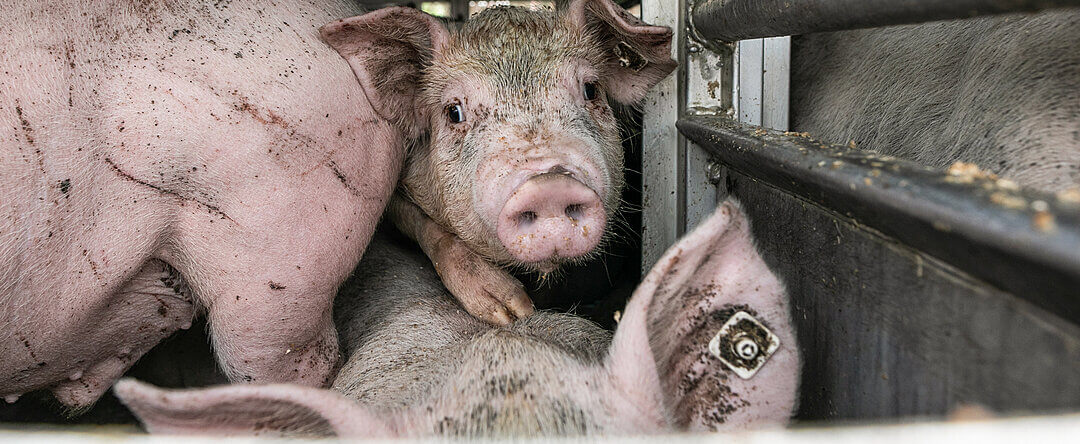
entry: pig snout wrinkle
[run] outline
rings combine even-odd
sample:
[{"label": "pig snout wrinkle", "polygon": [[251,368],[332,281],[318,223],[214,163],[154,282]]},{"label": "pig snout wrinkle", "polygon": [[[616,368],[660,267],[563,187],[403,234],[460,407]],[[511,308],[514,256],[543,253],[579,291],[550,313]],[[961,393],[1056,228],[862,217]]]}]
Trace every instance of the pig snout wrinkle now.
[{"label": "pig snout wrinkle", "polygon": [[606,215],[603,203],[596,192],[581,182],[564,173],[548,172],[531,178],[517,188],[503,206],[497,224],[497,234],[501,242],[517,260],[530,263],[577,257],[587,254],[597,246],[604,231]]}]

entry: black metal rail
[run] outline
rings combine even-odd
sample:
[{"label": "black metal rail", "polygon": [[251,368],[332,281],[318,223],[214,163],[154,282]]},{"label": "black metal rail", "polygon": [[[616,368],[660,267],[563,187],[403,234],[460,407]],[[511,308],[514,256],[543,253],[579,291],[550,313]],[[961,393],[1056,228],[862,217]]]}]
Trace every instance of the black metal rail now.
[{"label": "black metal rail", "polygon": [[746,39],[897,25],[1016,12],[1032,12],[1051,8],[1080,6],[1080,0],[701,0],[694,5],[691,20],[694,29],[701,37],[729,42]]},{"label": "black metal rail", "polygon": [[943,172],[868,151],[821,143],[803,135],[778,132],[740,124],[721,117],[694,116],[681,118],[677,127],[686,137],[707,150],[726,166],[771,186],[823,206],[941,260],[970,275],[996,286],[1074,323],[1080,324],[1080,201],[1021,188],[987,174],[969,171]]}]

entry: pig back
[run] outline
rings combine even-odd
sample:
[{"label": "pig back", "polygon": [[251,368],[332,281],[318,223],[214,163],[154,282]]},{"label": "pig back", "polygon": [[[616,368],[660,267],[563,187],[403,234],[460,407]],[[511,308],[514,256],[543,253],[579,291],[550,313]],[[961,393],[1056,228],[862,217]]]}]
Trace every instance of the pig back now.
[{"label": "pig back", "polygon": [[1080,10],[1061,10],[1034,14],[1002,16],[800,36],[796,39],[792,61],[792,127],[828,142],[845,144],[852,140],[862,147],[916,161],[932,167],[946,167],[956,161],[969,162],[1027,185],[1052,192],[1080,184],[1080,50]]},{"label": "pig back", "polygon": [[[406,239],[385,225],[377,232],[354,275],[343,286],[335,303],[335,317],[347,362],[334,382],[334,389],[385,412],[412,410],[411,422],[418,432],[460,436],[499,434],[526,431],[546,422],[567,432],[586,432],[594,423],[583,406],[591,401],[577,398],[589,390],[586,381],[598,375],[611,340],[611,333],[578,316],[541,311],[506,327],[495,327],[478,320],[464,311],[442,285],[426,257]],[[486,415],[477,412],[501,413],[504,418],[517,418],[499,423],[485,420]]]}]

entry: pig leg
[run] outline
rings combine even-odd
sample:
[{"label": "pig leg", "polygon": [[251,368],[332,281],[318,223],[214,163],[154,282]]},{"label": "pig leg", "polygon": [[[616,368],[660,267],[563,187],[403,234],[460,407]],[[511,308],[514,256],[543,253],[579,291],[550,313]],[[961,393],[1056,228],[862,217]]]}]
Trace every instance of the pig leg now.
[{"label": "pig leg", "polygon": [[469,313],[482,320],[497,325],[507,325],[515,319],[531,315],[534,310],[532,302],[519,281],[504,270],[488,261],[468,248],[462,240],[439,225],[414,204],[395,194],[390,203],[390,217],[398,228],[405,234],[416,241],[431,260],[436,271],[446,287]]},{"label": "pig leg", "polygon": [[332,324],[331,311],[332,291],[318,291],[293,281],[288,285],[266,280],[238,280],[216,290],[208,309],[208,318],[212,344],[219,362],[230,381],[267,383],[288,382],[311,386],[326,386],[339,361],[337,336]]},{"label": "pig leg", "polygon": [[[272,244],[258,244],[241,236],[216,236],[220,244],[202,244],[187,248],[196,251],[184,253],[192,258],[181,267],[199,303],[206,308],[210,336],[215,355],[226,376],[233,382],[275,383],[284,382],[313,386],[325,386],[339,361],[337,336],[332,324],[331,309],[338,282],[348,273],[340,263],[351,263],[348,258],[359,252],[339,248],[310,232],[295,238],[306,242],[308,233],[312,235],[310,246],[325,246],[326,254],[319,254],[320,248],[285,248]],[[238,253],[221,255],[219,251]]]}]

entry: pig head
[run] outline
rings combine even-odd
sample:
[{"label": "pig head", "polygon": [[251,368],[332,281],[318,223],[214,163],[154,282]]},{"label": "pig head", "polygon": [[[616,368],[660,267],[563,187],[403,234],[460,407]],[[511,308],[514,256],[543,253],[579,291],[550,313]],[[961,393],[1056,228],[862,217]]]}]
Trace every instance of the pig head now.
[{"label": "pig head", "polygon": [[618,209],[623,182],[623,155],[618,125],[611,108],[614,104],[633,105],[642,99],[649,88],[676,68],[670,56],[671,30],[643,23],[609,0],[575,0],[563,11],[530,11],[519,8],[493,8],[473,16],[458,29],[450,30],[434,18],[410,8],[389,8],[324,25],[322,37],[350,63],[369,99],[380,114],[396,124],[412,142],[400,187],[390,206],[390,217],[401,230],[417,241],[432,260],[447,287],[471,314],[501,325],[532,312],[532,305],[521,285],[503,269],[510,266],[546,275],[566,262],[586,260],[603,245],[609,221]]},{"label": "pig head", "polygon": [[[388,339],[450,351],[456,366],[446,366],[435,375],[413,374],[393,375],[394,371],[342,372],[335,383],[338,392],[292,385],[230,386],[196,390],[165,391],[130,379],[119,382],[114,391],[151,432],[179,433],[371,436],[511,436],[654,433],[676,431],[732,430],[784,424],[795,407],[799,359],[785,291],[754,249],[747,221],[736,204],[728,201],[694,231],[669,249],[635,292],[612,339],[594,325],[573,316],[542,312],[504,328],[485,325],[452,308],[438,308],[437,300],[412,294],[411,303],[371,310],[359,322],[380,326],[362,334],[372,342]],[[380,359],[400,371],[424,369],[431,355],[370,356],[354,349],[347,366]],[[733,324],[757,321],[776,336],[766,341],[727,340]],[[425,306],[444,319],[430,329],[389,313],[408,309],[401,306]],[[397,381],[433,381],[410,396],[400,395]],[[377,395],[362,395],[350,387],[367,383]],[[461,342],[445,340],[459,330],[469,332]],[[380,337],[380,331],[402,327],[389,337]],[[395,393],[393,401],[379,402],[386,392]],[[471,321],[483,328],[460,327]],[[410,338],[408,331],[431,337]],[[755,374],[746,374],[747,366],[758,368]],[[342,380],[368,377],[374,381]]]}]

